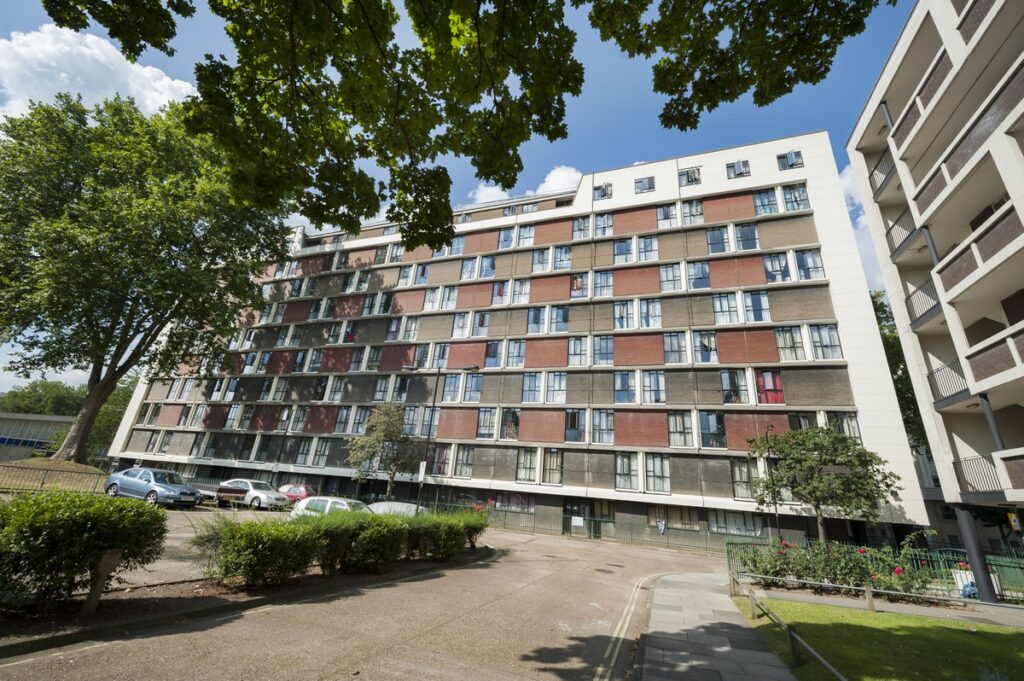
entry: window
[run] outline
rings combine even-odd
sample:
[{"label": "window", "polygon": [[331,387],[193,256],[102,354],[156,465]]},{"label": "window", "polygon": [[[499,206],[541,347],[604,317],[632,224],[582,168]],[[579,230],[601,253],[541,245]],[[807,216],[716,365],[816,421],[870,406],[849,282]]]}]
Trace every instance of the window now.
[{"label": "window", "polygon": [[589,239],[590,231],[590,220],[588,216],[573,218],[572,225],[572,240]]},{"label": "window", "polygon": [[589,295],[589,273],[585,272],[581,273],[575,273],[570,275],[570,299],[576,299],[587,298]]},{"label": "window", "polygon": [[445,287],[442,292],[441,309],[446,310],[450,310],[456,307],[458,287],[453,286],[449,287]]},{"label": "window", "polygon": [[500,438],[514,440],[518,439],[518,434],[521,410],[518,408],[503,407],[502,410],[502,417],[500,433]]},{"label": "window", "polygon": [[587,366],[587,337],[572,337],[568,339],[568,366]]},{"label": "window", "polygon": [[512,304],[521,304],[529,302],[530,294],[530,279],[518,279],[513,281],[512,298]]},{"label": "window", "polygon": [[502,212],[502,216],[511,216],[516,214],[517,206],[512,205],[503,207]]},{"label": "window", "polygon": [[790,430],[795,430],[813,428],[818,427],[817,416],[815,412],[790,412],[788,415],[789,426]]},{"label": "window", "polygon": [[440,288],[438,287],[426,289],[424,293],[424,311],[435,311],[439,309],[440,301]]},{"label": "window", "polygon": [[448,374],[443,377],[443,381],[442,402],[457,402],[459,398],[460,374]]},{"label": "window", "polygon": [[661,328],[662,322],[661,299],[643,299],[639,301],[639,316],[640,328],[652,328],[656,329]]},{"label": "window", "polygon": [[529,334],[537,334],[545,332],[546,308],[541,307],[527,309],[527,327],[526,332]]},{"label": "window", "polygon": [[736,236],[736,246],[738,251],[753,250],[759,248],[758,227],[756,223],[750,223],[746,224],[737,224],[735,228]]},{"label": "window", "polygon": [[616,264],[628,263],[633,261],[633,241],[630,237],[626,239],[620,239],[613,241],[613,262]]},{"label": "window", "polygon": [[295,354],[292,370],[294,372],[302,372],[304,368],[307,355],[307,350],[298,350]]},{"label": "window", "polygon": [[691,415],[690,411],[672,411],[668,413],[669,429],[669,442],[670,446],[679,447],[693,447],[693,433]]},{"label": "window", "polygon": [[[234,429],[238,427],[238,420],[241,407],[237,403],[230,406],[225,422],[225,429]],[[181,425],[181,420],[179,417],[179,425]],[[184,416],[185,412],[183,410],[182,415]],[[187,423],[187,416],[185,421]]]},{"label": "window", "polygon": [[544,461],[542,477],[542,482],[546,484],[561,484],[563,472],[563,452],[559,449],[549,448],[544,450]]},{"label": "window", "polygon": [[448,445],[435,445],[432,446],[427,458],[429,462],[428,469],[430,475],[435,476],[446,476],[448,471],[449,455],[450,449]]},{"label": "window", "polygon": [[659,270],[660,288],[661,292],[682,290],[681,268],[679,264],[671,264],[669,265],[662,265]]},{"label": "window", "polygon": [[523,214],[529,213],[536,212],[539,207],[537,203],[529,203],[527,204],[522,204],[520,207]]},{"label": "window", "polygon": [[388,321],[388,325],[385,336],[385,341],[393,341],[397,340],[399,335],[401,322],[401,318],[393,318]]},{"label": "window", "polygon": [[639,490],[638,453],[617,453],[615,456],[615,489],[632,490]]},{"label": "window", "polygon": [[701,446],[708,448],[724,448],[727,446],[726,441],[726,435],[724,419],[724,413],[720,411],[703,411],[699,411],[701,435]]},{"label": "window", "polygon": [[297,279],[290,282],[289,297],[297,297],[301,296],[304,280],[302,279]]},{"label": "window", "polygon": [[700,169],[698,166],[679,170],[678,176],[679,186],[687,186],[700,184],[701,180]]},{"label": "window", "polygon": [[532,272],[544,272],[550,270],[551,263],[550,258],[551,253],[549,249],[546,248],[533,251],[532,256]]},{"label": "window", "polygon": [[290,423],[292,410],[292,406],[283,406],[279,412],[278,419],[275,429],[280,431],[287,430]]},{"label": "window", "polygon": [[646,492],[667,493],[671,492],[670,479],[670,461],[668,455],[645,453],[646,471]]},{"label": "window", "polygon": [[742,369],[721,370],[721,383],[723,398],[723,402],[727,404],[748,403],[746,372]]},{"label": "window", "polygon": [[484,366],[486,368],[496,368],[501,367],[502,341],[491,341],[486,344]]},{"label": "window", "polygon": [[614,336],[596,336],[594,338],[593,365],[612,365],[614,362]]},{"label": "window", "polygon": [[673,228],[678,225],[676,207],[675,203],[662,205],[657,207],[657,225],[658,229]]},{"label": "window", "polygon": [[762,531],[762,516],[747,512],[727,511],[719,509],[709,509],[708,518],[709,530],[718,533],[748,536],[759,536]]},{"label": "window", "polygon": [[482,408],[478,410],[477,438],[494,438],[495,434],[495,426],[496,408]]},{"label": "window", "polygon": [[618,371],[614,373],[614,403],[636,403],[635,376],[634,371]]},{"label": "window", "polygon": [[604,297],[613,295],[613,271],[594,272],[594,297]]},{"label": "window", "polygon": [[743,459],[731,459],[731,473],[734,497],[740,499],[749,499],[753,498],[753,481],[758,478],[757,460]]},{"label": "window", "polygon": [[592,415],[593,422],[592,427],[592,442],[596,444],[614,444],[614,411],[610,409],[594,409]]},{"label": "window", "polygon": [[612,187],[611,183],[604,183],[593,188],[593,200],[599,200],[609,198],[612,196]]},{"label": "window", "polygon": [[655,187],[655,179],[652,175],[648,177],[639,178],[634,181],[635,189],[636,194],[654,191]]},{"label": "window", "polygon": [[472,373],[466,375],[463,397],[463,401],[467,403],[478,403],[481,398],[482,375],[478,373]]},{"label": "window", "polygon": [[613,303],[613,317],[615,329],[630,329],[634,328],[634,302],[631,300],[617,301]]},{"label": "window", "polygon": [[709,267],[707,261],[700,261],[696,262],[687,262],[687,287],[690,289],[701,289],[710,288],[710,280]]},{"label": "window", "polygon": [[379,346],[370,346],[367,356],[366,369],[368,371],[375,371],[379,370],[382,348]]},{"label": "window", "polygon": [[767,291],[750,291],[744,293],[746,322],[766,322],[771,321],[771,316]]},{"label": "window", "polygon": [[777,198],[775,188],[770,188],[762,190],[755,191],[753,195],[755,211],[755,215],[763,215],[778,213]]},{"label": "window", "polygon": [[836,325],[811,325],[810,332],[814,356],[815,359],[842,359],[842,351]]},{"label": "window", "polygon": [[532,246],[534,241],[535,229],[533,225],[526,225],[524,226],[520,226],[518,231],[517,246],[522,247]]},{"label": "window", "polygon": [[829,427],[847,436],[856,439],[859,443],[861,439],[857,417],[855,412],[827,412],[826,416]]},{"label": "window", "polygon": [[749,162],[745,160],[741,160],[730,163],[726,165],[727,176],[729,180],[739,177],[749,176],[750,174]]},{"label": "window", "polygon": [[394,263],[400,263],[403,259],[405,251],[404,247],[401,243],[391,244],[391,249],[389,255],[389,262]]},{"label": "window", "polygon": [[376,378],[373,397],[373,401],[383,401],[387,400],[387,396],[389,384],[389,376],[380,376]]},{"label": "window", "polygon": [[351,431],[356,434],[366,434],[366,426],[370,413],[370,407],[361,406],[356,408]]},{"label": "window", "polygon": [[362,369],[363,361],[365,353],[365,348],[361,347],[353,348],[353,352],[351,356],[348,370],[352,372],[361,371]]},{"label": "window", "polygon": [[450,347],[449,343],[438,343],[434,345],[432,363],[432,368],[446,368]]},{"label": "window", "polygon": [[783,186],[783,191],[785,206],[787,211],[809,210],[810,206],[805,184]]},{"label": "window", "polygon": [[659,259],[658,236],[644,236],[638,238],[638,261],[651,261]]},{"label": "window", "polygon": [[739,318],[737,300],[734,293],[712,295],[712,299],[714,315],[714,320],[716,324],[732,324],[739,323]]},{"label": "window", "polygon": [[710,228],[706,230],[706,237],[709,254],[725,253],[729,251],[729,240],[728,229],[725,227],[718,227],[716,228]]},{"label": "window", "polygon": [[547,375],[546,398],[546,402],[554,404],[564,404],[566,400],[566,392],[567,372],[552,372]]},{"label": "window", "polygon": [[501,281],[499,282],[495,282],[492,286],[492,306],[497,305],[505,305],[509,300],[510,289],[509,282]]},{"label": "window", "polygon": [[669,528],[691,530],[700,530],[700,525],[698,512],[696,508],[648,504],[648,526],[659,527],[662,534]]},{"label": "window", "polygon": [[525,341],[519,340],[509,340],[508,344],[506,360],[506,368],[511,368],[522,367],[524,362],[525,346]]},{"label": "window", "polygon": [[780,171],[796,168],[803,167],[804,164],[801,151],[790,151],[788,152],[777,156],[778,167]]},{"label": "window", "polygon": [[461,265],[460,280],[473,280],[476,276],[477,262],[475,258],[463,259]]},{"label": "window", "polygon": [[335,322],[330,324],[328,335],[327,342],[331,344],[335,344],[340,342],[343,328],[343,322]]},{"label": "window", "polygon": [[416,316],[409,316],[404,319],[405,324],[402,336],[403,340],[410,341],[416,340],[418,333],[420,318]]},{"label": "window", "polygon": [[492,278],[495,274],[496,261],[495,256],[480,256],[479,269],[478,278]]},{"label": "window", "polygon": [[305,406],[297,406],[294,410],[290,428],[293,431],[304,431],[306,421],[308,416],[309,408]]},{"label": "window", "polygon": [[551,315],[550,332],[555,333],[567,332],[569,320],[569,306],[552,306],[551,311]]},{"label": "window", "polygon": [[449,248],[449,255],[455,256],[456,255],[461,255],[464,253],[465,237],[464,235],[460,235],[453,238],[453,239]]},{"label": "window", "polygon": [[471,335],[475,337],[487,336],[488,332],[490,317],[490,312],[483,311],[474,313]]},{"label": "window", "polygon": [[498,249],[507,249],[513,247],[513,234],[514,228],[510,227],[499,229],[498,240]]},{"label": "window", "polygon": [[287,393],[288,395],[289,387],[289,380],[285,377],[279,377],[274,386],[272,399],[275,401],[282,401]]},{"label": "window", "polygon": [[805,359],[802,337],[801,331],[799,327],[784,327],[775,329],[775,335],[780,361],[801,361]]},{"label": "window", "polygon": [[595,216],[595,237],[600,237],[611,236],[613,233],[613,216],[610,212],[603,214],[599,214]]},{"label": "window", "polygon": [[369,316],[374,314],[374,310],[377,294],[371,294],[363,297],[362,316]]},{"label": "window", "polygon": [[273,379],[267,378],[262,381],[259,393],[257,399],[261,401],[269,400],[270,396],[271,390],[273,383]]},{"label": "window", "polygon": [[785,402],[781,377],[781,373],[777,370],[757,370],[755,373],[756,377],[758,396],[758,403],[763,404],[784,404]]},{"label": "window", "polygon": [[656,370],[644,370],[642,373],[642,399],[643,403],[665,403],[665,376],[664,371]]},{"label": "window", "polygon": [[536,450],[527,448],[520,448],[517,453],[516,481],[523,482],[536,482]]},{"label": "window", "polygon": [[566,270],[571,268],[572,255],[571,246],[556,246],[553,250],[554,255],[553,266],[553,270]]},{"label": "window", "polygon": [[664,364],[681,364],[687,361],[686,355],[685,332],[664,333],[663,336]]},{"label": "window", "polygon": [[820,279],[826,278],[819,250],[811,250],[797,251],[796,256],[799,278],[802,281]]},{"label": "window", "polygon": [[764,256],[764,268],[767,283],[786,282],[791,280],[788,259],[785,253],[777,253]]},{"label": "window", "polygon": [[453,476],[461,478],[470,478],[472,475],[472,468],[475,455],[475,447],[472,445],[460,445],[457,446]]},{"label": "window", "polygon": [[541,401],[541,374],[538,372],[529,372],[523,374],[521,401],[524,403],[537,403]]},{"label": "window", "polygon": [[703,202],[700,198],[682,202],[682,221],[683,225],[699,225],[704,223],[704,215]]},{"label": "window", "polygon": [[419,415],[419,408],[414,406],[415,407],[406,407],[404,411],[403,422],[403,433],[411,436],[415,436]]},{"label": "window", "polygon": [[440,414],[440,408],[425,408],[420,432],[420,437],[436,437]]}]

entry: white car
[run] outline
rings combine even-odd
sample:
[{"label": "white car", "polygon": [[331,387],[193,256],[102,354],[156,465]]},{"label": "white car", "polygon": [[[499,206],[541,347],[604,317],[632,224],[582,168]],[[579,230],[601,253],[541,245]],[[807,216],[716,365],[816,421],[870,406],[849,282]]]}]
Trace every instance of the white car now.
[{"label": "white car", "polygon": [[391,501],[383,501],[370,504],[368,508],[372,513],[380,515],[398,515],[403,516],[426,515],[430,513],[429,509],[412,503]]},{"label": "white car", "polygon": [[337,511],[368,511],[366,504],[360,501],[346,498],[321,496],[315,496],[303,499],[297,502],[291,513],[291,518],[320,515]]},{"label": "white car", "polygon": [[263,508],[286,508],[289,504],[289,500],[285,495],[280,493],[267,483],[259,480],[233,479],[220,483],[217,492],[217,502],[219,506],[227,506],[233,504],[244,504],[255,510]]}]

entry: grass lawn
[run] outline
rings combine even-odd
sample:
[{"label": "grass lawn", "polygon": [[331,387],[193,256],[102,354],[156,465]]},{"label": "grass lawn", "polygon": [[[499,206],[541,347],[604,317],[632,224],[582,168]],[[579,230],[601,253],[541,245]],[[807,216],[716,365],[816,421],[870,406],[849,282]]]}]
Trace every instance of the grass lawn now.
[{"label": "grass lawn", "polygon": [[42,456],[0,464],[0,491],[11,492],[49,490],[74,491],[95,493],[101,491],[107,475],[102,471],[93,467],[68,461],[56,461]]},{"label": "grass lawn", "polygon": [[[804,639],[851,681],[899,680],[1008,681],[1024,678],[1024,629],[891,613],[874,613],[848,608],[767,599],[765,603],[787,623],[793,625]],[[787,638],[783,631],[766,617],[761,617],[754,625],[768,643],[788,664],[792,665]],[[813,660],[793,669],[800,681],[824,681],[835,679]],[[751,617],[747,598],[735,598],[736,603],[745,616]]]}]

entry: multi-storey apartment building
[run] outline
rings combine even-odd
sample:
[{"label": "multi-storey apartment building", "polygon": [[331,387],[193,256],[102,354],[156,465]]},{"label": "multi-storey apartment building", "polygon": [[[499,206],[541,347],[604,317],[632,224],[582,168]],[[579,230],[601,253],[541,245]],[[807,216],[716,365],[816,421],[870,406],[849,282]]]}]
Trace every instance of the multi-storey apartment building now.
[{"label": "multi-storey apartment building", "polygon": [[[915,6],[847,144],[852,167],[866,201],[866,213],[932,451],[920,460],[930,516],[943,541],[976,545],[978,534],[966,505],[1019,506],[1024,500],[1024,236],[1019,210],[1024,198],[1024,4],[1014,0],[926,0]],[[987,539],[1001,545],[999,532],[989,529]]]},{"label": "multi-storey apartment building", "polygon": [[[269,268],[264,285],[267,307],[232,342],[238,369],[211,381],[179,376],[140,385],[113,450],[124,466],[136,460],[177,467],[188,475],[311,481],[327,492],[353,493],[352,471],[346,464],[346,441],[364,429],[375,403],[403,403],[408,432],[431,440],[424,499],[493,501],[496,507],[540,515],[569,516],[737,534],[764,534],[769,522],[751,499],[751,480],[764,472],[764,463],[746,458],[747,439],[813,425],[830,425],[860,438],[909,484],[898,505],[887,509],[881,529],[837,518],[830,524],[835,536],[858,536],[926,522],[926,518],[827,135],[816,133],[584,175],[576,189],[466,208],[457,214],[455,240],[445,248],[404,250],[395,224],[371,224],[354,237],[333,233],[299,234],[290,261]],[[814,533],[813,518],[794,504],[781,505],[782,526],[795,534]]]}]

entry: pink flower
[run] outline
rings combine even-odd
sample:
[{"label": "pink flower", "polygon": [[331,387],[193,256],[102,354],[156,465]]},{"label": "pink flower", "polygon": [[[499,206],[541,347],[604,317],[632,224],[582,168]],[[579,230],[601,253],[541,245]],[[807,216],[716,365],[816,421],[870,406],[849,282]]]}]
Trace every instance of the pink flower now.
[{"label": "pink flower", "polygon": [[872,581],[876,581],[877,579],[877,575],[871,575],[870,578]]},{"label": "pink flower", "polygon": [[781,546],[786,547],[788,547],[787,548],[791,546],[786,540],[782,540],[781,542]]},{"label": "pink flower", "polygon": [[893,570],[893,574],[897,575],[898,576],[902,575],[904,571],[902,567],[900,566],[896,566]]},{"label": "pink flower", "polygon": [[858,548],[857,547],[856,551],[858,554],[863,555],[866,553],[866,549],[862,547]]},{"label": "pink flower", "polygon": [[780,550],[779,549],[778,554],[783,556],[786,555],[786,551],[784,550]]}]

